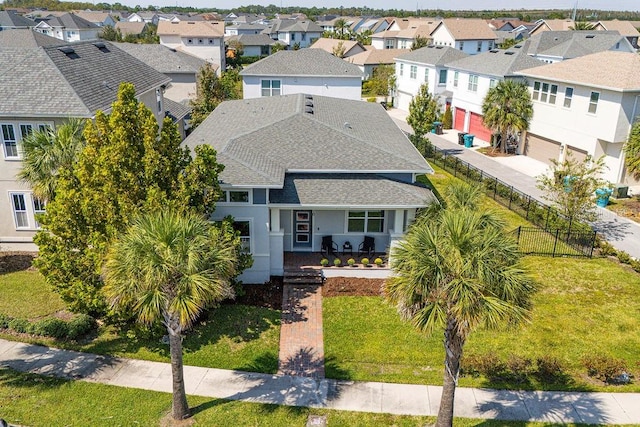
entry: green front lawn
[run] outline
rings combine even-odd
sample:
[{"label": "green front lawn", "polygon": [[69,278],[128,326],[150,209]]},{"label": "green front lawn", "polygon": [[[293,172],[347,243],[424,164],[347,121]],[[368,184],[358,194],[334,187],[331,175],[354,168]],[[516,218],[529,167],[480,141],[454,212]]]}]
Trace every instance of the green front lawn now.
[{"label": "green front lawn", "polygon": [[64,303],[57,294],[53,292],[45,282],[44,277],[36,271],[27,270],[10,273],[0,274],[0,313],[12,317],[34,319],[50,316],[65,308]]},{"label": "green front lawn", "polygon": [[[562,364],[566,376],[552,384],[542,384],[534,380],[523,383],[492,383],[483,378],[464,377],[460,381],[461,386],[474,386],[525,389],[640,391],[640,385],[604,386],[587,378],[582,359],[594,355],[605,355],[625,360],[632,373],[640,374],[640,356],[637,351],[640,346],[640,276],[627,268],[607,259],[573,259],[538,257],[526,257],[525,264],[540,286],[535,298],[532,322],[517,329],[502,331],[481,331],[473,333],[464,350],[467,356],[497,355],[504,360],[513,355],[534,359],[543,356],[555,356]],[[323,300],[325,349],[328,377],[358,380],[426,384],[442,384],[444,354],[441,333],[428,338],[421,336],[407,323],[401,321],[396,311],[380,297],[331,297]]]},{"label": "green front lawn", "polygon": [[[171,394],[76,381],[69,381],[20,373],[6,369],[0,369],[0,416],[10,423],[35,427],[64,426],[95,427],[172,425],[167,422],[171,404]],[[192,409],[194,425],[217,426],[305,427],[309,415],[326,415],[328,426],[349,426],[358,427],[381,426],[422,426],[431,424],[435,421],[434,417],[405,416],[342,411],[248,403],[201,397],[189,397],[188,401]],[[510,422],[486,420],[457,419],[454,425],[459,427],[476,426],[491,427],[495,426],[520,427],[528,426],[535,427],[544,425],[540,423]],[[175,425],[191,425],[184,423]]]}]

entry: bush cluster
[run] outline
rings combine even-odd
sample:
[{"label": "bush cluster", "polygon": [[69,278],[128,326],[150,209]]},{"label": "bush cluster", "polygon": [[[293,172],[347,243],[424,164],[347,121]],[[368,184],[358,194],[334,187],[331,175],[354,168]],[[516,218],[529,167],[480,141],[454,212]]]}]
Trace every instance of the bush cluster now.
[{"label": "bush cluster", "polygon": [[56,318],[48,318],[32,322],[26,319],[14,318],[0,314],[0,329],[9,329],[17,333],[26,333],[34,335],[49,337],[57,339],[63,339],[76,340],[95,330],[97,326],[96,320],[91,316],[84,314],[80,314],[68,321]]},{"label": "bush cluster", "polygon": [[587,370],[588,375],[604,382],[613,384],[629,382],[621,379],[623,378],[628,377],[628,369],[625,361],[621,359],[617,359],[612,357],[599,355],[594,355],[592,356],[588,356],[583,359],[583,363]]},{"label": "bush cluster", "polygon": [[604,256],[613,256],[617,258],[621,263],[629,265],[636,272],[640,273],[640,260],[636,260],[631,257],[628,253],[616,249],[610,244],[604,240],[598,239],[597,242],[597,246],[601,255]]},{"label": "bush cluster", "polygon": [[543,356],[536,359],[535,360],[517,355],[510,355],[505,361],[494,354],[487,354],[483,355],[473,355],[465,356],[461,363],[461,374],[474,377],[482,375],[492,382],[507,382],[520,384],[528,382],[532,377],[542,383],[553,384],[560,382],[566,377],[562,363],[556,358],[549,356]]}]

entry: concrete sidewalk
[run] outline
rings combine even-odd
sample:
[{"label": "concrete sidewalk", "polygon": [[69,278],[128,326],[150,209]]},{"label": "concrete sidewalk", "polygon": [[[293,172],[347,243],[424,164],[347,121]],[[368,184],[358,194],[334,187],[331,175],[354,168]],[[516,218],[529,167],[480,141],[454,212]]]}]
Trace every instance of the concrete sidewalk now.
[{"label": "concrete sidewalk", "polygon": [[[437,415],[442,387],[432,386],[327,380],[281,375],[275,375],[185,366],[184,371],[187,394],[251,402],[366,412],[411,415]],[[640,393],[596,393],[517,391],[507,391],[484,389],[458,388],[456,393],[455,416],[471,418],[569,423],[616,424],[640,423]],[[171,364],[100,356],[8,341],[0,339],[0,367],[7,367],[20,371],[112,385],[165,392],[172,392]]]},{"label": "concrete sidewalk", "polygon": [[[481,170],[497,178],[546,205],[550,205],[549,201],[543,198],[543,191],[536,187],[537,182],[536,178],[544,169],[541,163],[524,156],[515,156],[500,158],[492,158],[461,146],[454,142],[457,138],[457,131],[448,130],[449,135],[440,136],[433,134],[428,135],[429,140],[437,147],[467,162]],[[603,208],[597,208],[598,219],[591,224],[601,237],[617,249],[627,253],[636,259],[640,259],[640,224],[623,217],[617,215],[613,212]],[[412,133],[412,129],[406,122],[406,113],[396,109],[387,111],[402,131]],[[451,135],[456,134],[455,138]]]}]

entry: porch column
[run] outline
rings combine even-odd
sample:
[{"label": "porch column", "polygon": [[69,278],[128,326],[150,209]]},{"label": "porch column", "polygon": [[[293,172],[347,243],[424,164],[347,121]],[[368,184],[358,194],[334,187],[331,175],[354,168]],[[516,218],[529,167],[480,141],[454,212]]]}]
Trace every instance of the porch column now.
[{"label": "porch column", "polygon": [[407,221],[405,225],[406,229],[410,225],[415,221],[416,209],[408,209],[407,212]]},{"label": "porch column", "polygon": [[270,231],[272,232],[276,232],[280,231],[280,208],[275,208],[271,207],[270,210]]},{"label": "porch column", "polygon": [[270,251],[270,274],[273,275],[279,276],[283,275],[284,269],[284,249],[283,245],[284,241],[284,231],[280,227],[280,209],[271,207],[270,210],[270,228],[269,237],[270,243],[269,247]]}]

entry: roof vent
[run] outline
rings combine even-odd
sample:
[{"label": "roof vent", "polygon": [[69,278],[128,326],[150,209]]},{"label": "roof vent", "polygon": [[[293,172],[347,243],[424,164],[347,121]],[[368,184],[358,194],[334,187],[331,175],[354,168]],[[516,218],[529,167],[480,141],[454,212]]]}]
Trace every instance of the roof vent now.
[{"label": "roof vent", "polygon": [[508,55],[513,55],[516,53],[512,51],[507,51],[503,54]]},{"label": "roof vent", "polygon": [[344,126],[344,128],[348,129],[352,129],[352,127],[350,123],[349,122],[345,122],[343,126]]},{"label": "roof vent", "polygon": [[520,49],[522,46],[523,45],[514,45],[513,48]]},{"label": "roof vent", "polygon": [[436,46],[436,49],[443,49],[444,46]]},{"label": "roof vent", "polygon": [[305,113],[310,114],[314,114],[314,111],[312,106],[310,107],[311,106],[306,106],[305,109]]},{"label": "roof vent", "polygon": [[496,53],[500,51],[497,49],[493,49],[488,52],[492,53]]},{"label": "roof vent", "polygon": [[71,59],[75,59],[80,57],[79,56],[72,47],[61,47],[57,49]]},{"label": "roof vent", "polygon": [[586,36],[587,39],[591,39],[595,37],[595,35],[591,34],[587,35]]},{"label": "roof vent", "polygon": [[102,42],[97,42],[92,44],[102,52],[106,53],[110,52],[107,46]]}]

